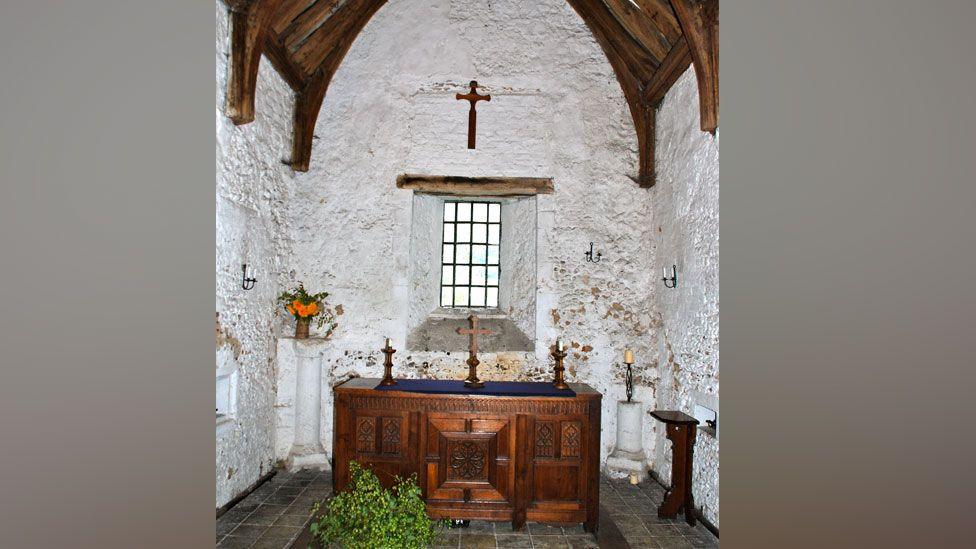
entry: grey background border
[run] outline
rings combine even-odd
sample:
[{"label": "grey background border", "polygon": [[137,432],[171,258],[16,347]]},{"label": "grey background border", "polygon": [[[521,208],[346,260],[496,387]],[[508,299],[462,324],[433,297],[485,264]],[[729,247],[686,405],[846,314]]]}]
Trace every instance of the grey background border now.
[{"label": "grey background border", "polygon": [[[722,8],[722,161],[723,547],[960,547],[968,537],[975,443],[967,417],[972,410],[974,281],[974,69],[976,4],[962,1],[726,2]],[[0,431],[2,435],[0,539],[8,547],[207,547],[213,532],[213,432],[206,417],[213,400],[214,206],[213,5],[207,2],[88,2],[5,2],[0,9],[0,297]]]}]

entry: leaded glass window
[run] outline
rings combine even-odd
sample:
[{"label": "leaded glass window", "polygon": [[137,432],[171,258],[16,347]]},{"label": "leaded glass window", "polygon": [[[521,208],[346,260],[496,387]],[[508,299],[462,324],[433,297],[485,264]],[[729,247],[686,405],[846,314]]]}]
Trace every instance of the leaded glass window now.
[{"label": "leaded glass window", "polygon": [[500,203],[469,201],[444,202],[441,272],[441,307],[498,307],[499,269],[499,253],[501,226],[501,207]]}]

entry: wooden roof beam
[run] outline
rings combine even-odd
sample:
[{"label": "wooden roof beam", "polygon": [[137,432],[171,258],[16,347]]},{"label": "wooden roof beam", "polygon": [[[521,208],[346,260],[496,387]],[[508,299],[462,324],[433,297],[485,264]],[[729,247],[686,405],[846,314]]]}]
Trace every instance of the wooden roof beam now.
[{"label": "wooden roof beam", "polygon": [[669,0],[633,0],[640,9],[643,14],[651,19],[657,28],[662,32],[669,43],[673,45],[677,39],[682,33],[680,25],[674,12],[670,4]]},{"label": "wooden roof beam", "polygon": [[719,0],[670,0],[683,30],[694,64],[699,89],[701,128],[703,131],[714,132],[718,126],[719,120]]},{"label": "wooden roof beam", "polygon": [[295,108],[293,146],[291,166],[295,171],[308,171],[310,163],[314,130],[320,109],[332,79],[341,62],[358,35],[378,9],[385,4],[387,0],[349,0],[333,14],[323,26],[329,25],[329,37],[331,41],[323,45],[328,52],[301,92],[297,94]]},{"label": "wooden roof beam", "polygon": [[245,124],[254,120],[255,89],[260,59],[274,14],[282,0],[227,0],[226,4],[230,10],[231,26],[231,47],[226,99],[225,114],[237,125]]},{"label": "wooden roof beam", "polygon": [[269,59],[276,70],[295,92],[300,92],[304,87],[307,81],[306,76],[298,66],[294,64],[288,55],[286,49],[278,40],[273,33],[269,33],[265,39],[264,50],[265,56]]},{"label": "wooden roof beam", "polygon": [[663,61],[651,80],[644,89],[644,98],[648,105],[655,108],[692,62],[690,51],[684,37],[680,37]]},{"label": "wooden roof beam", "polygon": [[[654,71],[639,72],[634,74],[634,69],[624,60],[619,34],[614,37],[615,28],[607,24],[606,17],[613,19],[602,2],[583,0],[567,0],[581,17],[605,53],[615,73],[631,112],[638,143],[638,176],[632,179],[642,187],[651,187],[655,184],[654,165],[654,150],[655,120],[653,108],[649,109],[642,95],[642,90]],[[600,10],[606,15],[601,17]]]},{"label": "wooden roof beam", "polygon": [[660,63],[671,49],[671,45],[664,35],[656,26],[651,18],[643,13],[629,0],[603,0],[607,7],[620,24],[653,55],[656,60]]}]

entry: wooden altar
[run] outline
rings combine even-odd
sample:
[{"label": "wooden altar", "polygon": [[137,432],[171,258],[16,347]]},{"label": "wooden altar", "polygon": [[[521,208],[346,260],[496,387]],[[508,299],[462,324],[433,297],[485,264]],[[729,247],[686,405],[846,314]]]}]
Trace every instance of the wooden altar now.
[{"label": "wooden altar", "polygon": [[354,460],[374,471],[385,486],[392,486],[395,474],[404,478],[416,472],[431,518],[474,519],[512,522],[514,530],[521,530],[527,521],[567,523],[583,523],[586,530],[595,533],[598,522],[601,394],[585,384],[569,383],[575,397],[497,396],[458,394],[429,394],[392,390],[375,390],[381,379],[356,378],[335,387],[333,484],[337,491],[345,488],[349,480],[349,461]]}]

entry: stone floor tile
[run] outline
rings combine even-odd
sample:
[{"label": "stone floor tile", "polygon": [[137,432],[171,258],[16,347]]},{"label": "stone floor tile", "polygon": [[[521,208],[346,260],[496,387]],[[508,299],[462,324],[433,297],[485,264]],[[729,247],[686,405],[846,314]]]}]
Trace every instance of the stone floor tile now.
[{"label": "stone floor tile", "polygon": [[633,536],[629,537],[625,536],[625,539],[632,548],[637,549],[637,548],[644,549],[658,549],[661,547],[655,538],[648,535],[642,536]]},{"label": "stone floor tile", "polygon": [[582,524],[575,524],[571,525],[563,525],[562,530],[564,535],[573,535],[577,536],[582,535],[588,535],[584,528]]},{"label": "stone floor tile", "polygon": [[254,512],[246,518],[244,520],[241,524],[269,526],[275,522],[280,515],[274,514]]},{"label": "stone floor tile", "polygon": [[502,548],[533,548],[532,538],[527,534],[499,534],[495,535],[497,547]]},{"label": "stone floor tile", "polygon": [[307,517],[311,515],[314,504],[312,503],[298,501],[286,508],[283,514],[288,515],[298,515]]},{"label": "stone floor tile", "polygon": [[650,524],[645,527],[652,536],[659,538],[681,536],[681,533],[672,524],[657,523],[659,524]]},{"label": "stone floor tile", "polygon": [[562,528],[558,526],[554,526],[546,524],[534,522],[529,522],[527,525],[528,532],[533,536],[540,535],[562,535],[563,533]]},{"label": "stone floor tile", "polygon": [[643,513],[635,515],[646,525],[657,524],[671,524],[674,520],[659,517],[656,512],[652,513]]},{"label": "stone floor tile", "polygon": [[250,549],[285,549],[290,545],[292,538],[267,537],[261,536]]},{"label": "stone floor tile", "polygon": [[282,505],[268,504],[263,504],[241,521],[245,523],[259,523],[254,521],[261,519],[269,518],[274,519],[283,514],[287,507]]},{"label": "stone floor tile", "polygon": [[297,495],[292,495],[280,494],[276,493],[267,499],[265,503],[285,505],[289,505],[295,502],[298,497]]},{"label": "stone floor tile", "polygon": [[715,538],[711,533],[703,534],[697,532],[684,536],[694,548],[705,548],[718,547],[719,543],[718,538]]},{"label": "stone floor tile", "polygon": [[615,524],[619,527],[632,526],[639,526],[643,527],[644,523],[637,515],[625,515],[614,519]]},{"label": "stone floor tile", "polygon": [[219,549],[243,549],[248,548],[253,545],[255,540],[252,538],[247,538],[232,536],[225,536],[217,546]]},{"label": "stone floor tile", "polygon": [[693,546],[686,538],[679,536],[677,537],[664,537],[655,539],[660,545],[662,549],[693,549]]},{"label": "stone floor tile", "polygon": [[572,549],[595,549],[600,547],[593,535],[587,534],[581,535],[567,535],[566,539]]},{"label": "stone floor tile", "polygon": [[278,489],[274,494],[274,496],[282,495],[283,496],[292,496],[296,497],[302,494],[305,489],[304,487],[294,487],[285,485]]},{"label": "stone floor tile", "polygon": [[272,525],[261,537],[274,537],[291,538],[297,536],[301,530],[301,526],[279,525]]},{"label": "stone floor tile", "polygon": [[250,538],[253,542],[270,527],[267,525],[242,524],[229,533],[228,537]]},{"label": "stone floor tile", "polygon": [[238,523],[240,522],[252,512],[250,511],[238,510],[235,508],[224,513],[221,517],[217,519],[217,522]]},{"label": "stone floor tile", "polygon": [[460,534],[460,547],[463,549],[480,549],[495,548],[496,546],[495,536],[492,534]]},{"label": "stone floor tile", "polygon": [[560,535],[532,535],[531,537],[534,548],[549,549],[569,549],[570,545],[566,536]]},{"label": "stone floor tile", "polygon": [[467,527],[459,528],[455,530],[462,535],[480,533],[495,534],[495,527],[493,522],[481,520],[471,520]]},{"label": "stone floor tile", "polygon": [[429,547],[436,547],[440,548],[447,547],[452,547],[456,548],[459,547],[460,539],[460,534],[451,531],[441,530],[438,534],[434,541]]},{"label": "stone floor tile", "polygon": [[216,526],[216,534],[221,537],[228,534],[235,528],[240,524],[236,522],[222,521],[218,520]]},{"label": "stone floor tile", "polygon": [[309,517],[304,515],[295,515],[283,514],[278,517],[273,524],[275,526],[292,526],[303,527],[309,519]]}]

